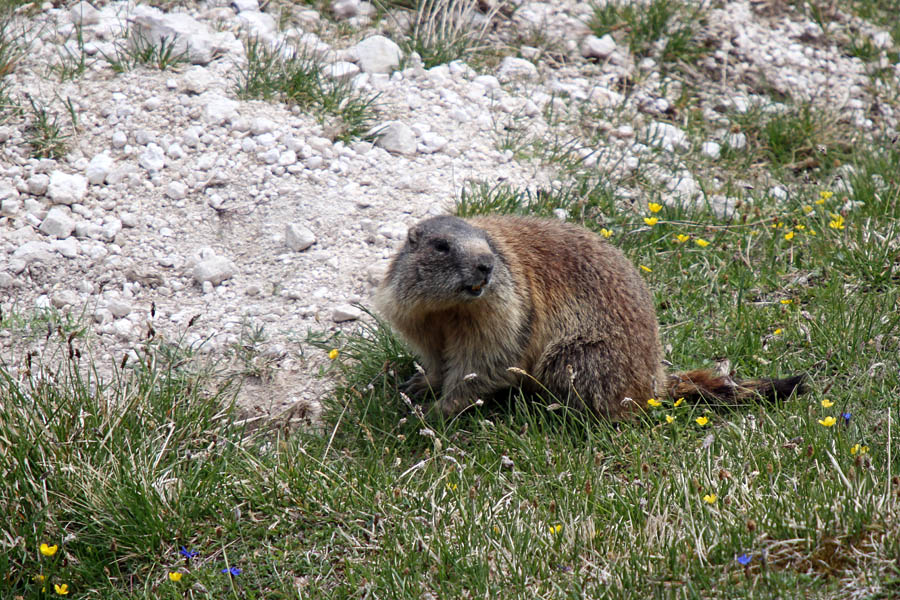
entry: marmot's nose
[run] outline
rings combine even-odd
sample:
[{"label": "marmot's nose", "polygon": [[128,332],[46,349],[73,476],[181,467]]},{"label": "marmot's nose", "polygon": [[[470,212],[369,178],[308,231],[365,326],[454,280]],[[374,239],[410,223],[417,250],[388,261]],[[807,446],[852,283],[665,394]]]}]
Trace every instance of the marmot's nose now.
[{"label": "marmot's nose", "polygon": [[493,269],[493,257],[489,255],[479,257],[476,263],[476,268],[479,272],[485,276],[490,275]]}]

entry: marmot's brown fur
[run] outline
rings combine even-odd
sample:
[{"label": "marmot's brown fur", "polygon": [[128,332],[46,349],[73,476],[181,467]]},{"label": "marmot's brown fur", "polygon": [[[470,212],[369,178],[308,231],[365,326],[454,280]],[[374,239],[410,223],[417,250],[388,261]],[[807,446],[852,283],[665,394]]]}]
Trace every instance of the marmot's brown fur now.
[{"label": "marmot's brown fur", "polygon": [[802,385],[803,375],[779,380],[764,379],[740,382],[702,370],[668,376],[664,368],[653,298],[637,269],[616,247],[584,228],[551,220],[505,216],[494,216],[465,219],[445,215],[424,220],[410,229],[406,244],[393,259],[374,300],[378,311],[401,335],[416,353],[424,370],[405,383],[407,394],[421,397],[430,389],[439,394],[438,408],[446,415],[454,415],[479,398],[510,386],[554,396],[558,401],[594,411],[605,418],[619,419],[656,397],[702,397],[717,403],[736,403],[754,395],[786,397]]}]

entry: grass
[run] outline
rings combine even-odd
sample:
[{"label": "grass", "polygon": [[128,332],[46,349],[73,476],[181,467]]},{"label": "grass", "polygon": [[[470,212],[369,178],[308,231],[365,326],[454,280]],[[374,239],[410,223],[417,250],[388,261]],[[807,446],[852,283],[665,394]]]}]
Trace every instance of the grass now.
[{"label": "grass", "polygon": [[[37,573],[69,588],[73,597],[137,598],[420,597],[798,597],[891,597],[898,592],[900,481],[895,403],[900,387],[895,358],[900,347],[900,270],[896,242],[900,219],[900,148],[880,139],[855,154],[852,195],[815,187],[781,205],[761,196],[725,222],[691,206],[640,207],[631,213],[616,210],[616,197],[601,186],[534,192],[471,184],[457,206],[460,213],[509,212],[550,215],[558,208],[593,230],[602,228],[639,265],[656,296],[663,340],[675,370],[697,367],[724,355],[743,377],[808,372],[812,391],[802,398],[729,410],[666,402],[629,423],[612,425],[566,409],[523,401],[513,392],[449,422],[422,421],[420,408],[404,403],[395,386],[415,370],[405,347],[377,320],[348,335],[309,337],[311,346],[338,353],[330,366],[341,382],[318,427],[298,429],[285,420],[251,431],[231,403],[231,388],[175,348],[151,342],[107,384],[100,384],[79,338],[50,330],[62,349],[56,370],[41,367],[34,356],[18,371],[4,365],[0,377],[0,476],[11,484],[0,489],[0,511],[17,517],[1,523],[0,596],[38,598]],[[40,543],[60,546],[52,557],[40,554]],[[841,210],[847,200],[864,203],[849,213]],[[262,333],[249,331],[250,347]]]},{"label": "grass", "polygon": [[244,41],[247,60],[246,64],[241,67],[236,85],[238,96],[248,99],[278,100],[297,105],[302,109],[311,111],[321,123],[325,124],[333,138],[345,141],[363,137],[371,128],[374,123],[377,96],[360,94],[350,83],[332,79],[325,73],[326,66],[304,48],[294,48],[289,50],[279,47],[272,48],[257,39],[249,39]]},{"label": "grass", "polygon": [[[27,142],[31,148],[31,156],[38,158],[62,158],[68,150],[68,141],[71,135],[65,132],[64,126],[60,121],[59,116],[53,113],[39,100],[27,96],[31,109],[31,120],[27,127]],[[72,121],[73,130],[76,125],[74,107],[68,98],[65,103]]]},{"label": "grass", "polygon": [[157,45],[153,43],[142,35],[132,31],[126,35],[127,42],[116,44],[113,56],[103,54],[103,58],[107,61],[116,73],[123,73],[144,66],[153,68],[163,71],[174,68],[188,61],[186,51],[177,52],[177,40],[163,37]]},{"label": "grass", "polygon": [[474,20],[479,6],[478,2],[471,0],[460,1],[440,0],[417,0],[412,8],[412,16],[407,36],[402,45],[405,53],[418,52],[426,68],[459,60],[467,61],[485,48],[484,41],[493,19],[504,6],[504,2],[496,2],[482,18],[481,25],[476,25]]},{"label": "grass", "polygon": [[589,25],[595,35],[599,37],[609,34],[617,34],[621,31],[631,52],[639,58],[651,57],[656,59],[663,65],[693,60],[706,52],[696,38],[696,29],[702,22],[701,8],[692,8],[689,4],[676,0],[651,0],[646,6],[612,0],[610,2],[595,5],[593,17]]}]

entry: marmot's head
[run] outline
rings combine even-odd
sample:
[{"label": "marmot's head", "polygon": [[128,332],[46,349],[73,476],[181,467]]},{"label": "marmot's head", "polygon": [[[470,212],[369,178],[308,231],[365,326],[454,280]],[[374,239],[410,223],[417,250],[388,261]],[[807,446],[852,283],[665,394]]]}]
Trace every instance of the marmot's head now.
[{"label": "marmot's head", "polygon": [[395,287],[395,291],[407,300],[436,304],[467,302],[491,293],[494,271],[499,259],[486,233],[457,217],[441,216],[423,220],[410,229],[406,243],[391,265],[388,277]]}]

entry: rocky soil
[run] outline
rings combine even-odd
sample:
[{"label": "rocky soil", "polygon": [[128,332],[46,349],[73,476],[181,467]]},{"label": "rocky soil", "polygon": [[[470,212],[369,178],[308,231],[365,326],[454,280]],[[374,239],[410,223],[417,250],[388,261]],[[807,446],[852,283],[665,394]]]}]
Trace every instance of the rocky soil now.
[{"label": "rocky soil", "polygon": [[[511,16],[501,16],[490,41],[506,49],[492,66],[475,69],[459,61],[427,69],[397,48],[399,18],[378,18],[372,5],[356,0],[338,0],[318,11],[305,5],[291,6],[290,19],[262,10],[256,0],[209,0],[165,11],[129,2],[32,7],[14,21],[28,50],[6,82],[23,107],[35,98],[67,125],[67,152],[61,159],[34,158],[29,140],[35,116],[28,110],[0,118],[0,306],[6,319],[0,334],[0,359],[6,367],[21,368],[28,350],[47,351],[46,324],[31,318],[37,308],[51,308],[92,325],[88,345],[97,364],[116,364],[151,334],[178,341],[261,377],[247,377],[240,400],[249,409],[271,415],[298,404],[313,410],[330,384],[317,375],[328,360],[323,351],[300,345],[307,333],[353,327],[391,255],[413,221],[450,210],[466,182],[504,183],[533,190],[562,185],[552,167],[520,158],[499,142],[512,125],[529,137],[552,137],[558,124],[547,115],[592,115],[593,142],[575,147],[583,167],[622,176],[642,165],[675,200],[700,198],[700,185],[685,156],[694,151],[715,162],[724,143],[740,150],[740,133],[732,131],[725,113],[770,104],[774,92],[833,109],[860,132],[896,130],[898,106],[883,101],[865,63],[841,50],[841,36],[865,34],[883,52],[894,44],[887,31],[840,12],[828,36],[809,18],[777,2],[712,2],[699,35],[710,51],[686,70],[702,81],[701,104],[708,128],[701,140],[691,135],[676,107],[684,87],[679,77],[664,76],[653,58],[636,59],[618,38],[591,36],[587,2],[520,2]],[[272,44],[302,44],[315,50],[333,74],[376,98],[380,139],[335,142],[330,126],[288,104],[238,100],[234,86],[246,57],[241,38],[250,35]],[[165,71],[143,67],[117,74],[107,59],[135,28],[151,39],[174,34],[190,61]],[[83,75],[61,83],[58,68],[82,50],[74,36],[81,26],[87,67]],[[734,202],[724,194],[704,199],[725,218]],[[623,185],[619,190],[624,211],[640,192]],[[884,63],[889,84],[896,85],[900,66]],[[771,180],[772,194],[789,195],[789,187]],[[553,47],[529,46],[538,31]],[[78,119],[72,128],[66,100]]]}]

